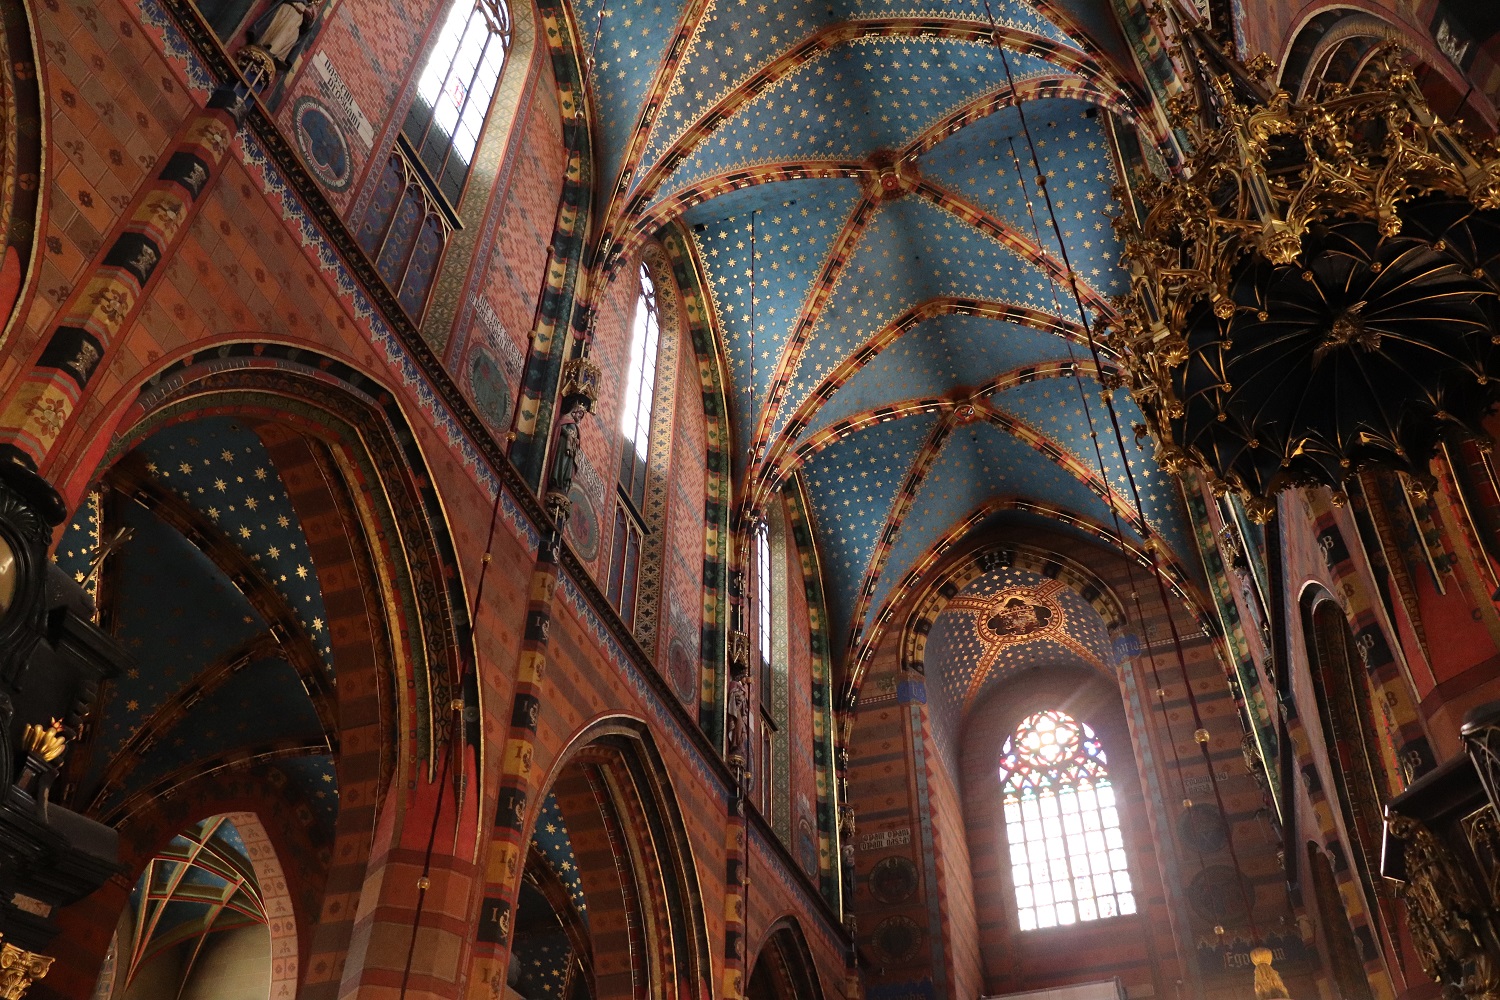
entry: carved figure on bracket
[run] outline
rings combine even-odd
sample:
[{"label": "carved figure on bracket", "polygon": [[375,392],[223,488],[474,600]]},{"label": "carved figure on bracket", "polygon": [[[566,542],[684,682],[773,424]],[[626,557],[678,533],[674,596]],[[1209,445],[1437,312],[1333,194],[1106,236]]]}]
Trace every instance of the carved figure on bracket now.
[{"label": "carved figure on bracket", "polygon": [[309,37],[311,28],[316,18],[316,4],[308,0],[284,0],[268,11],[253,24],[247,36],[252,43],[268,54],[283,70],[294,61]]},{"label": "carved figure on bracket", "polygon": [[752,701],[748,674],[731,679],[728,689],[726,711],[725,748],[727,761],[738,778],[742,791],[747,792],[752,786],[753,780],[747,754],[750,736]]},{"label": "carved figure on bracket", "polygon": [[564,527],[571,513],[572,505],[569,494],[578,466],[578,457],[581,447],[581,423],[587,412],[583,399],[573,397],[574,404],[561,421],[559,425],[557,446],[549,481],[546,499],[548,510],[559,530]]}]

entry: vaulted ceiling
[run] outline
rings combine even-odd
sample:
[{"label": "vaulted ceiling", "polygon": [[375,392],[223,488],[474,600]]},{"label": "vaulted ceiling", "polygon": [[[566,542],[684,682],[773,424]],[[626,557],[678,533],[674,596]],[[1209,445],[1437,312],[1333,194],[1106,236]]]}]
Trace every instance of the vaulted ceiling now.
[{"label": "vaulted ceiling", "polygon": [[[185,782],[248,757],[258,757],[279,773],[294,802],[308,811],[304,821],[331,837],[339,800],[332,755],[336,741],[335,670],[323,598],[304,529],[275,464],[256,432],[242,421],[215,417],[162,428],[120,461],[70,521],[55,551],[56,561],[96,596],[106,626],[126,648],[135,663],[106,685],[95,726],[80,748],[73,805],[112,823]],[[96,580],[90,567],[102,543],[114,540],[113,551]]]},{"label": "vaulted ceiling", "polygon": [[[873,640],[881,616],[949,540],[998,511],[1016,510],[1123,534],[1133,546],[1157,541],[1169,560],[1192,564],[1180,495],[1130,434],[1141,416],[1126,391],[1101,388],[1089,337],[1128,283],[1112,224],[1119,175],[1109,129],[1140,130],[1148,97],[1110,0],[933,0],[921,5],[874,0],[585,0],[574,9],[588,55],[601,229],[617,247],[629,248],[674,221],[690,232],[705,275],[728,368],[737,496],[747,510],[775,486],[799,475],[809,493],[836,651],[855,656]],[[1111,428],[1105,393],[1126,438],[1123,455]],[[1040,172],[1052,197],[1050,211],[1036,181]],[[1108,372],[1116,360],[1101,346],[1099,362]],[[1141,494],[1137,510],[1126,464]]]}]

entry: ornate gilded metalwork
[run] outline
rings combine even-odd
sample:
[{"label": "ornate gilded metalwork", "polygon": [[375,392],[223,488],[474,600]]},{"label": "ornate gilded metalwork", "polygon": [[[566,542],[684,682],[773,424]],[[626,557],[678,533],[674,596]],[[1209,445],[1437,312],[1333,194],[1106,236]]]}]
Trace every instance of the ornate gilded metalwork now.
[{"label": "ornate gilded metalwork", "polygon": [[244,45],[234,54],[234,62],[253,92],[260,93],[275,79],[276,73],[275,61],[269,52],[259,45]]},{"label": "ornate gilded metalwork", "polygon": [[33,983],[45,977],[54,961],[52,957],[26,950],[10,943],[0,944],[0,1000],[21,1000]]},{"label": "ornate gilded metalwork", "polygon": [[1388,831],[1393,838],[1404,843],[1407,879],[1400,894],[1406,903],[1409,930],[1424,971],[1437,982],[1456,988],[1464,997],[1487,1000],[1500,996],[1500,975],[1491,950],[1485,947],[1483,927],[1475,924],[1489,908],[1481,906],[1469,878],[1449,849],[1420,821],[1392,812],[1388,818]]},{"label": "ornate gilded metalwork", "polygon": [[740,677],[748,673],[751,658],[750,653],[750,641],[748,633],[738,630],[729,632],[728,643],[728,659],[730,667],[730,673],[732,677]]},{"label": "ornate gilded metalwork", "polygon": [[599,393],[599,385],[602,373],[600,366],[587,356],[581,356],[569,360],[563,365],[561,395],[563,412],[570,411],[580,404],[589,412],[593,412]]},{"label": "ornate gilded metalwork", "polygon": [[1492,702],[1476,707],[1467,714],[1460,729],[1465,748],[1492,808],[1500,813],[1500,703]]},{"label": "ornate gilded metalwork", "polygon": [[1487,804],[1462,819],[1461,826],[1477,864],[1485,896],[1492,902],[1500,898],[1500,819],[1492,805]]},{"label": "ornate gilded metalwork", "polygon": [[49,727],[38,724],[30,724],[25,727],[23,734],[23,745],[29,754],[49,764],[58,759],[66,749],[67,740],[61,721],[53,718]]},{"label": "ornate gilded metalwork", "polygon": [[1137,192],[1148,212],[1118,220],[1133,278],[1109,335],[1157,445],[1157,458],[1168,471],[1203,468],[1216,490],[1238,492],[1256,521],[1271,516],[1274,494],[1288,487],[1341,484],[1362,466],[1390,466],[1422,479],[1439,435],[1452,426],[1474,433],[1500,367],[1491,356],[1500,299],[1487,267],[1500,250],[1500,146],[1459,134],[1432,114],[1395,46],[1379,50],[1355,86],[1329,86],[1305,102],[1272,85],[1274,66],[1264,55],[1245,67],[1226,55],[1199,25],[1177,29],[1172,52],[1194,85],[1170,107],[1173,122],[1190,140],[1193,151],[1180,175],[1166,182],[1150,181]]}]

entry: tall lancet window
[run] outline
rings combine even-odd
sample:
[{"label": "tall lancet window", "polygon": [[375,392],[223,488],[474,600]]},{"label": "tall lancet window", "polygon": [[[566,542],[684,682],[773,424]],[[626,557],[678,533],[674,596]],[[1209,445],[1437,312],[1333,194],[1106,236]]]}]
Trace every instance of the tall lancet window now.
[{"label": "tall lancet window", "polygon": [[646,483],[646,468],[654,401],[659,340],[659,318],[656,291],[648,269],[643,263],[640,268],[640,292],[634,316],[624,404],[621,413],[621,432],[624,439],[619,477],[621,486],[638,511],[643,503]]},{"label": "tall lancet window", "polygon": [[503,0],[454,0],[418,81],[417,93],[407,113],[399,140],[391,147],[368,208],[355,236],[409,316],[420,324],[451,234],[460,223],[458,209],[469,170],[504,64],[510,40],[509,14]]},{"label": "tall lancet window", "polygon": [[503,0],[454,0],[419,79],[416,97],[409,110],[402,131],[416,158],[450,206],[457,206],[505,61],[511,34],[509,12]]},{"label": "tall lancet window", "polygon": [[757,527],[754,533],[756,642],[759,667],[758,685],[761,713],[758,773],[756,780],[760,796],[759,804],[762,815],[768,823],[775,823],[777,818],[774,814],[777,791],[774,786],[774,737],[777,729],[773,707],[773,662],[772,639],[773,591],[768,526],[763,520]]},{"label": "tall lancet window", "polygon": [[643,263],[640,268],[640,292],[633,320],[630,353],[626,375],[624,403],[621,412],[622,443],[613,541],[607,595],[628,625],[634,625],[640,555],[645,528],[642,513],[645,498],[649,444],[654,402],[659,341],[659,317],[656,291],[648,269]]},{"label": "tall lancet window", "polygon": [[1058,710],[1045,710],[1026,717],[1006,742],[1000,767],[1006,828],[1020,929],[1032,930],[1134,913],[1136,908],[1114,793],[1101,743],[1089,727]]}]

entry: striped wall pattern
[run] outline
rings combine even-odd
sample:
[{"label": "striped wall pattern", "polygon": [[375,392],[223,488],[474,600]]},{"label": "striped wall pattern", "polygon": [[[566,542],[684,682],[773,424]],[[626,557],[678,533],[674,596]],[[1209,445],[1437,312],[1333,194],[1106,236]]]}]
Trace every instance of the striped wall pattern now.
[{"label": "striped wall pattern", "polygon": [[1317,539],[1355,640],[1355,645],[1393,727],[1399,735],[1400,744],[1393,748],[1408,782],[1426,773],[1436,765],[1436,758],[1426,735],[1411,686],[1402,664],[1397,659],[1390,640],[1337,520],[1326,490],[1308,494]]},{"label": "striped wall pattern", "polygon": [[807,512],[808,503],[804,486],[799,476],[784,492],[789,529],[800,561],[809,622],[813,716],[813,758],[815,779],[820,888],[825,899],[838,912],[842,912],[841,885],[841,855],[838,840],[835,763],[833,749],[834,736],[832,667],[820,563]]},{"label": "striped wall pattern", "polygon": [[[1335,819],[1335,810],[1314,759],[1309,735],[1294,701],[1289,696],[1285,701],[1288,734],[1304,793],[1317,825],[1318,845],[1329,854],[1351,929],[1360,948],[1366,976],[1376,1000],[1390,1000],[1397,995],[1383,961],[1380,940],[1362,888],[1349,863],[1349,855]],[[1288,849],[1297,849],[1301,845],[1288,845]],[[1320,914],[1325,920],[1333,915]]]},{"label": "striped wall pattern", "polygon": [[176,249],[231,145],[245,106],[243,100],[220,90],[207,107],[186,120],[153,177],[135,193],[132,206],[115,227],[111,240],[95,259],[92,272],[78,282],[39,355],[33,359],[29,372],[10,387],[0,418],[0,455],[40,470],[73,417],[96,371],[113,360],[119,332],[134,321],[163,259]]},{"label": "striped wall pattern", "polygon": [[1210,596],[1218,617],[1226,664],[1232,667],[1232,678],[1262,760],[1269,763],[1265,774],[1272,785],[1272,794],[1279,802],[1283,791],[1276,786],[1280,779],[1277,768],[1269,766],[1278,756],[1275,726],[1260,680],[1261,672],[1251,649],[1210,517],[1204,492],[1187,488],[1185,484],[1183,491],[1189,518],[1193,526],[1210,591]]},{"label": "striped wall pattern", "polygon": [[511,931],[527,849],[526,827],[531,814],[532,766],[540,707],[547,690],[548,636],[552,623],[553,601],[558,579],[558,533],[553,530],[543,542],[530,578],[526,618],[508,729],[500,762],[499,791],[485,871],[482,910],[475,934],[468,995],[478,1000],[503,984],[512,944]]},{"label": "striped wall pattern", "polygon": [[568,160],[552,238],[546,276],[531,336],[531,347],[517,403],[510,457],[533,490],[540,488],[552,419],[552,408],[570,329],[579,337],[588,329],[586,316],[574,310],[590,222],[593,183],[588,104],[575,29],[566,5],[545,0],[539,4],[541,34],[548,46],[561,109]]}]

